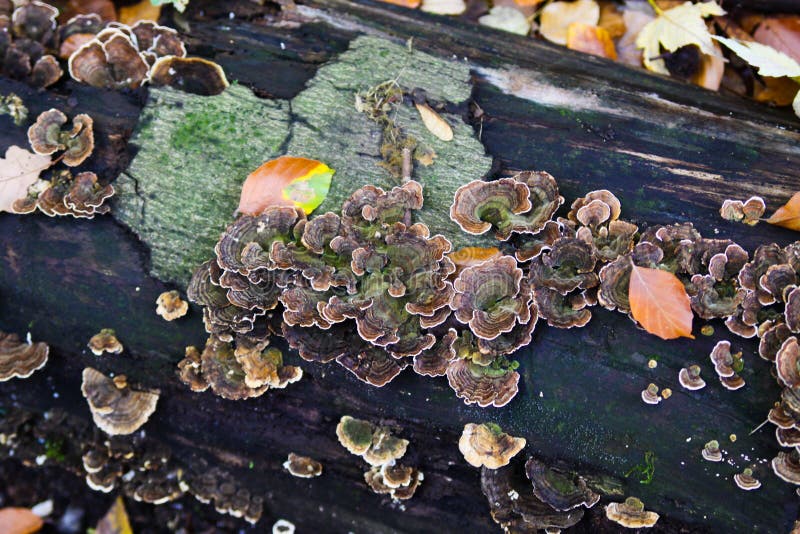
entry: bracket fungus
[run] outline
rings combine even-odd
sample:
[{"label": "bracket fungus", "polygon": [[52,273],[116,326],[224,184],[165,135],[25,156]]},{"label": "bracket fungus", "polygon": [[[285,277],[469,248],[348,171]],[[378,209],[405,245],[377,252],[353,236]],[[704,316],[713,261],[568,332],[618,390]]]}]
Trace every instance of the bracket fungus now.
[{"label": "bracket fungus", "polygon": [[654,526],[657,522],[659,518],[658,514],[654,512],[645,510],[643,502],[634,497],[629,497],[622,503],[611,503],[605,507],[606,517],[610,520],[626,528],[649,528]]},{"label": "bracket fungus", "polygon": [[787,338],[776,353],[775,366],[779,380],[787,387],[794,388],[800,385],[800,369],[798,367],[800,356],[800,346],[796,337],[792,336]]},{"label": "bracket fungus", "polygon": [[795,448],[789,452],[779,452],[776,457],[772,460],[771,465],[775,474],[780,478],[785,481],[795,485],[800,485],[800,454]]},{"label": "bracket fungus", "polygon": [[716,440],[712,440],[707,442],[701,452],[702,457],[706,460],[712,462],[721,462],[723,459],[722,453],[720,449],[719,442]]},{"label": "bracket fungus", "polygon": [[486,467],[490,469],[496,469],[505,465],[525,447],[526,442],[524,438],[515,437],[503,432],[498,425],[491,423],[476,424],[467,423],[459,440],[459,449],[467,462],[474,467]]},{"label": "bracket fungus", "polygon": [[67,116],[58,109],[53,108],[40,114],[33,125],[28,130],[28,140],[35,153],[43,155],[50,155],[63,150],[62,161],[70,167],[78,166],[90,156],[94,148],[93,121],[90,116],[83,114],[76,115],[72,121],[72,128],[68,130],[61,130],[67,122]]},{"label": "bracket fungus", "polygon": [[88,367],[84,369],[81,390],[89,405],[95,424],[102,430],[110,435],[126,435],[135,432],[146,422],[155,410],[159,394],[152,392],[135,390],[126,385],[121,387],[113,380],[95,369]]},{"label": "bracket fungus", "polygon": [[181,298],[179,292],[175,290],[171,290],[160,294],[156,301],[157,306],[156,313],[167,321],[172,321],[185,315],[188,311],[188,303]]},{"label": "bracket fungus", "polygon": [[701,389],[705,387],[706,383],[700,376],[701,370],[700,366],[696,365],[690,365],[690,366],[682,368],[679,373],[679,382],[682,387],[688,390],[693,391]]},{"label": "bracket fungus", "polygon": [[733,477],[735,483],[741,490],[750,491],[758,489],[761,487],[761,482],[753,476],[753,468],[745,468],[742,473],[736,473]]},{"label": "bracket fungus", "polygon": [[117,338],[114,330],[109,328],[103,328],[99,333],[94,335],[88,342],[88,346],[93,354],[97,356],[100,356],[107,352],[111,354],[118,354],[122,352],[124,348]]},{"label": "bracket fungus", "polygon": [[721,217],[726,220],[736,222],[741,222],[752,226],[758,223],[760,219],[764,214],[766,208],[766,204],[762,198],[754,195],[745,201],[734,200],[728,199],[724,200],[720,210]]},{"label": "bracket fungus", "polygon": [[289,453],[287,461],[283,463],[283,468],[293,476],[301,478],[313,478],[321,475],[323,467],[321,463],[309,457],[298,455],[294,453]]},{"label": "bracket fungus", "polygon": [[374,466],[368,471],[364,473],[365,481],[372,491],[377,494],[387,494],[395,501],[411,499],[421,483],[424,479],[423,473],[416,468],[395,464],[393,462],[378,466]]},{"label": "bracket fungus", "polygon": [[662,398],[659,394],[659,388],[655,384],[651,383],[641,392],[641,398],[646,404],[655,405],[661,402]]},{"label": "bracket fungus", "polygon": [[[63,73],[57,59],[51,54],[56,38],[57,20],[58,10],[52,6],[37,0],[26,2],[16,2],[10,16],[0,14],[0,68],[5,76],[24,81],[34,87],[41,88],[48,87],[58,81]],[[12,5],[8,5],[9,11]]]},{"label": "bracket fungus", "polygon": [[600,495],[589,488],[584,478],[576,474],[549,467],[544,462],[532,457],[527,460],[525,465],[526,473],[533,487],[533,492],[536,497],[559,511],[567,511],[579,507],[592,508],[600,499]]},{"label": "bracket fungus", "polygon": [[82,172],[73,177],[72,173],[68,170],[58,170],[53,172],[49,181],[41,180],[34,183],[28,190],[28,196],[14,202],[12,208],[13,213],[31,213],[37,209],[49,217],[62,216],[68,216],[91,219],[97,214],[104,214],[110,212],[110,207],[104,202],[114,195],[115,191],[112,185],[108,184],[104,186],[98,183],[97,176],[91,172]]},{"label": "bracket fungus", "polygon": [[32,375],[35,371],[44,367],[48,360],[49,346],[43,342],[28,342],[20,340],[16,334],[0,332],[0,383],[15,378],[26,378]]},{"label": "bracket fungus", "polygon": [[200,58],[188,58],[170,55],[159,58],[152,64],[147,81],[154,86],[169,86],[190,93],[205,96],[219,95],[230,85],[222,68],[216,63]]}]

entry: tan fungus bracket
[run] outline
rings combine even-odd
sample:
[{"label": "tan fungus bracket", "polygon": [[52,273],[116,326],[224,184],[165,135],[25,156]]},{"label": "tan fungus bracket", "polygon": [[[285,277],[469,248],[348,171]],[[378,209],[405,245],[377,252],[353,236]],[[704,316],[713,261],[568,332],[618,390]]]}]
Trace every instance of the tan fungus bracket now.
[{"label": "tan fungus bracket", "polygon": [[155,410],[159,393],[132,389],[125,383],[116,382],[95,369],[88,367],[83,370],[83,378],[81,390],[89,405],[95,424],[102,430],[110,435],[126,435],[135,432],[146,422]]},{"label": "tan fungus bracket", "polygon": [[49,346],[43,342],[28,342],[20,340],[17,334],[0,332],[0,383],[15,378],[26,378],[32,375],[35,371],[44,367],[48,360]]},{"label": "tan fungus bracket", "polygon": [[459,449],[467,462],[474,467],[483,467],[494,469],[504,466],[525,447],[526,442],[524,438],[515,437],[503,432],[498,425],[491,423],[476,424],[467,423],[459,440]]}]

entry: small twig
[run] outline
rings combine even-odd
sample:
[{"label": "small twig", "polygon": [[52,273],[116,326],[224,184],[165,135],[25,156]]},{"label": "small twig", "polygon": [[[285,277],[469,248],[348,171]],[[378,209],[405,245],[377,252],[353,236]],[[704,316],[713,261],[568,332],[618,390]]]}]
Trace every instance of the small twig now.
[{"label": "small twig", "polygon": [[749,434],[750,435],[752,435],[759,430],[769,422],[769,419],[766,419],[760,424],[752,430]]}]

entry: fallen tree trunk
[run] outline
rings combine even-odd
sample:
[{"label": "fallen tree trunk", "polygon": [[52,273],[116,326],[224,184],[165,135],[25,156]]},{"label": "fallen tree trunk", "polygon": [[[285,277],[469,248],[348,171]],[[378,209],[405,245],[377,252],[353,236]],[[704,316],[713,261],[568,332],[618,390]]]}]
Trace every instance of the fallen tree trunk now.
[{"label": "fallen tree trunk", "polygon": [[[212,144],[215,132],[190,127],[183,139],[176,133],[189,112],[205,113],[195,97],[163,90],[125,94],[94,90],[68,82],[57,92],[36,94],[17,84],[0,79],[0,93],[17,92],[35,114],[52,106],[92,115],[100,139],[92,165],[104,179],[118,178],[119,198],[110,217],[82,221],[1,214],[0,328],[50,342],[53,352],[48,366],[25,381],[11,381],[0,387],[0,404],[43,411],[57,406],[82,419],[90,417],[80,390],[80,371],[88,365],[161,390],[161,401],[145,432],[189,464],[194,455],[226,468],[250,493],[267,497],[264,524],[279,517],[290,519],[302,531],[317,529],[363,532],[493,529],[477,471],[461,461],[456,442],[465,422],[493,421],[529,442],[528,451],[587,473],[610,476],[664,517],[656,530],[786,531],[798,514],[795,490],[762,468],[763,489],[753,493],[738,491],[730,477],[749,464],[771,459],[778,450],[771,427],[749,436],[780,393],[767,364],[756,357],[753,342],[744,340],[747,388],[733,393],[714,386],[695,394],[678,390],[676,372],[690,361],[704,363],[716,340],[730,337],[722,323],[712,322],[718,333],[691,341],[664,342],[637,330],[625,316],[598,309],[587,328],[566,331],[540,326],[531,345],[517,354],[523,377],[519,397],[503,409],[468,408],[455,398],[445,381],[404,374],[381,390],[366,386],[337,366],[301,362],[305,375],[300,382],[253,400],[233,402],[189,391],[175,378],[175,366],[187,345],[202,346],[204,335],[198,308],[187,319],[168,325],[154,313],[156,295],[175,284],[183,290],[189,270],[203,258],[231,215],[245,169],[285,151],[318,157],[337,169],[331,204],[364,183],[391,183],[380,166],[380,129],[353,110],[353,93],[395,76],[405,88],[422,88],[443,107],[464,143],[450,153],[436,145],[440,160],[415,175],[430,190],[452,191],[460,172],[463,183],[501,169],[544,169],[555,175],[568,202],[594,188],[610,189],[622,199],[624,216],[640,225],[692,221],[703,234],[729,237],[751,250],[763,242],[789,243],[796,236],[780,228],[739,226],[721,221],[717,211],[723,199],[761,195],[775,208],[800,188],[797,120],[792,116],[558,48],[489,31],[479,41],[470,26],[394,9],[337,0],[301,6],[299,27],[262,26],[238,21],[190,21],[193,52],[215,59],[242,85],[218,103],[213,116],[235,116],[229,139]],[[333,428],[343,414],[393,425],[410,443],[407,463],[421,467],[426,479],[417,495],[401,507],[370,493],[363,482],[363,466],[337,443]],[[103,327],[115,327],[126,349],[122,355],[97,358],[85,351],[86,340]],[[324,463],[324,476],[309,481],[290,477],[280,467],[289,451],[311,456]],[[644,406],[638,396],[649,381],[674,385],[675,396],[658,407]],[[640,462],[646,450],[657,456],[654,482],[644,485],[623,475]],[[709,465],[700,458],[701,445],[711,439],[723,441],[730,463]],[[1,145],[25,145],[25,131],[2,117]],[[596,507],[582,525],[587,530],[613,529]],[[416,135],[426,135],[411,115],[398,117]],[[425,204],[432,213],[448,210],[445,196]],[[194,152],[205,172],[183,159]],[[181,216],[193,212],[205,215],[200,222]],[[413,35],[413,53],[402,44]],[[135,129],[134,146],[125,146]],[[301,361],[287,349],[292,364]]]}]

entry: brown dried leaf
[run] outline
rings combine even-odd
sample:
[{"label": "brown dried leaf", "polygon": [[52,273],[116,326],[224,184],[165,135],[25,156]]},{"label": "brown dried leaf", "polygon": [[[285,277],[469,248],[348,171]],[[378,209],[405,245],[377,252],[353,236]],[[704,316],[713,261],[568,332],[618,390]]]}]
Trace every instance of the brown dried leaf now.
[{"label": "brown dried leaf", "polygon": [[797,231],[800,231],[800,192],[794,194],[788,202],[777,210],[770,218],[766,220],[767,223]]},{"label": "brown dried leaf", "polygon": [[632,316],[646,331],[664,339],[674,339],[680,337],[694,338],[691,334],[693,315],[689,298],[682,283],[674,274],[663,270],[641,267],[632,264],[632,268],[629,286],[629,299]]},{"label": "brown dried leaf", "polygon": [[14,213],[12,206],[15,201],[27,197],[28,188],[38,179],[40,173],[50,165],[51,157],[35,154],[17,146],[10,146],[7,150],[4,159],[0,157],[0,212],[4,211]]}]

